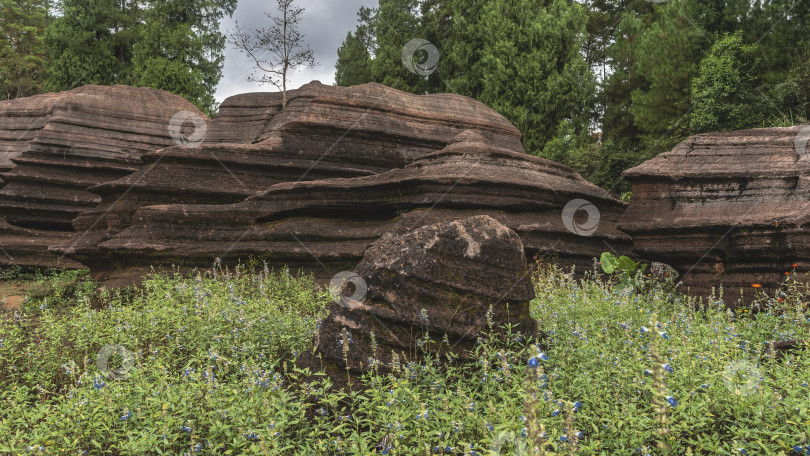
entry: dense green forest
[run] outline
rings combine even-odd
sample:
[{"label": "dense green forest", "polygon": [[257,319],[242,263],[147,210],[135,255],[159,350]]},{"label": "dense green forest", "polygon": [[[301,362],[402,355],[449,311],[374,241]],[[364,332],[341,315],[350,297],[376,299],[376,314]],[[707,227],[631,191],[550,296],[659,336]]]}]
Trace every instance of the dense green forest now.
[{"label": "dense green forest", "polygon": [[[594,183],[621,193],[628,188],[619,178],[621,171],[672,147],[678,141],[693,133],[798,123],[805,120],[810,99],[810,0],[380,0],[376,8],[360,8],[357,27],[348,34],[338,50],[335,83],[345,86],[374,81],[413,93],[455,93],[476,98],[503,114],[523,132],[526,151],[572,166]],[[238,0],[0,0],[0,97],[15,98],[47,91],[65,90],[87,84],[121,84],[155,87],[183,96],[211,115],[217,110],[213,94],[221,77],[226,39],[218,23],[234,11]],[[402,62],[403,45],[414,38],[426,39],[438,50],[439,64],[426,76],[410,71]],[[424,48],[416,53],[416,59],[427,59]]]},{"label": "dense green forest", "polygon": [[147,2],[136,0],[0,0],[0,97],[13,98],[31,95],[41,92],[66,90],[88,84],[110,85],[121,84],[159,88],[185,97],[210,115],[216,110],[214,92],[221,77],[224,58],[225,37],[219,29],[219,23],[225,14],[232,15],[238,0],[151,0]]},{"label": "dense green forest", "polygon": [[[526,151],[572,166],[590,180],[618,192],[629,189],[619,178],[621,171],[669,149],[690,134],[755,127],[791,125],[805,120],[810,99],[810,0],[510,0],[380,0],[377,9],[360,8],[356,30],[349,32],[337,53],[336,84],[349,85],[373,81],[414,93],[449,92],[473,97],[491,106],[515,124],[523,133]],[[436,46],[441,57],[437,69],[425,78],[409,71],[401,62],[401,46],[412,37],[422,37]]]}]

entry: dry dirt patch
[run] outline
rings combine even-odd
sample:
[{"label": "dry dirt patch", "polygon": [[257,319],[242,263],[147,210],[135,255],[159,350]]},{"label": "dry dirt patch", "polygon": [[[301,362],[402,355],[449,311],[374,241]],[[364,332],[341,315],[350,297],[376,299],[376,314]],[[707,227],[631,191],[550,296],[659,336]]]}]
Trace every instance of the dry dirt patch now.
[{"label": "dry dirt patch", "polygon": [[18,282],[0,282],[0,309],[14,310],[19,308],[27,294],[25,284]]}]

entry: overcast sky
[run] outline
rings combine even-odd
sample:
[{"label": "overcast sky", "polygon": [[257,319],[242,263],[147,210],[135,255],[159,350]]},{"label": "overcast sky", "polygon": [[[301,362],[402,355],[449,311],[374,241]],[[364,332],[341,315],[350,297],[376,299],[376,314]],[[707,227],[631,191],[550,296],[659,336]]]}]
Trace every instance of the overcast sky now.
[{"label": "overcast sky", "polygon": [[[374,7],[378,6],[378,0],[298,0],[293,4],[305,9],[301,20],[300,29],[314,54],[314,60],[320,64],[311,69],[306,68],[294,71],[288,75],[288,89],[294,89],[313,80],[318,80],[326,85],[334,83],[335,64],[337,57],[337,51],[348,31],[353,30],[357,23],[357,12],[361,6]],[[225,98],[240,93],[278,90],[271,84],[260,85],[246,81],[251,73],[252,63],[245,55],[229,46],[226,48],[222,79],[217,87],[216,100],[221,103]],[[264,12],[277,16],[277,0],[239,0],[237,8],[232,18],[226,17],[221,26],[221,31],[225,33],[234,27],[236,20],[241,28],[250,29],[264,28],[269,26],[269,20]]]}]

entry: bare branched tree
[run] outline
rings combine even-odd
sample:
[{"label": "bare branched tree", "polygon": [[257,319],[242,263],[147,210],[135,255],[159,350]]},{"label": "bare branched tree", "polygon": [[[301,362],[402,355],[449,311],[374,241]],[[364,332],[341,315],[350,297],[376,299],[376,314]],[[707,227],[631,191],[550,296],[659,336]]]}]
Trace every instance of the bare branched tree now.
[{"label": "bare branched tree", "polygon": [[312,51],[304,44],[303,35],[299,32],[298,27],[304,8],[292,6],[295,0],[277,0],[280,17],[275,17],[266,12],[265,15],[273,22],[270,27],[246,32],[236,24],[235,29],[229,32],[229,40],[233,46],[250,57],[254,62],[254,70],[260,70],[260,74],[253,73],[248,77],[248,81],[264,84],[268,83],[272,84],[282,91],[282,106],[287,107],[287,92],[286,87],[288,70],[299,66],[312,67],[316,65]]}]

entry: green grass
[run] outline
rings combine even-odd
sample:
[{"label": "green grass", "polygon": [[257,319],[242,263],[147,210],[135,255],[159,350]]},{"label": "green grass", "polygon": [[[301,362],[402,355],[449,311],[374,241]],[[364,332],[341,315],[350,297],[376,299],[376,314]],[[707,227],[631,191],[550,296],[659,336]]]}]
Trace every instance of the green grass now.
[{"label": "green grass", "polygon": [[[0,454],[327,454],[454,455],[526,454],[530,447],[539,454],[624,455],[659,454],[795,454],[794,445],[810,445],[810,359],[808,349],[779,361],[763,353],[766,341],[810,337],[810,319],[796,287],[764,313],[730,313],[717,301],[697,312],[695,302],[671,291],[673,283],[645,278],[637,292],[617,290],[614,284],[588,278],[577,280],[553,268],[540,270],[534,277],[537,294],[531,310],[548,336],[543,357],[533,341],[510,335],[497,339],[482,335],[475,361],[456,366],[429,358],[420,363],[397,365],[391,375],[366,374],[366,388],[344,393],[330,392],[328,379],[294,370],[294,359],[312,346],[312,339],[330,298],[308,278],[245,268],[213,275],[156,275],[146,281],[143,290],[102,294],[80,273],[64,273],[42,278],[43,286],[17,310],[0,316]],[[100,348],[113,344],[126,350],[111,357],[109,367],[122,378],[104,377],[95,362]],[[121,366],[130,354],[134,364],[129,371]],[[744,368],[735,377],[730,370],[734,365]],[[536,368],[526,367],[529,359],[539,360]]]}]

